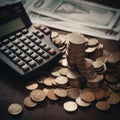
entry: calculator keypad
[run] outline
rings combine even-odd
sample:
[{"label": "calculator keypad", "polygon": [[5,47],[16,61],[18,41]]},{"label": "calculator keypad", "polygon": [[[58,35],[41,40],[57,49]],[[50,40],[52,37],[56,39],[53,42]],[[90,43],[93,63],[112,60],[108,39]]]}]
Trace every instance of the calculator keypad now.
[{"label": "calculator keypad", "polygon": [[[42,26],[38,28],[36,28],[33,26],[32,26],[28,29],[26,29],[26,28],[20,31],[14,35],[12,35],[5,39],[1,42],[0,43],[0,52],[6,56],[6,59],[8,59],[16,66],[21,70],[22,70],[22,74],[20,71],[16,71],[19,73],[22,75],[23,75],[30,72],[35,69],[39,68],[43,65],[47,63],[52,60],[52,59],[60,54],[60,53],[57,48],[53,45],[50,39],[50,29],[45,26]],[[14,69],[14,66],[13,67]]]}]

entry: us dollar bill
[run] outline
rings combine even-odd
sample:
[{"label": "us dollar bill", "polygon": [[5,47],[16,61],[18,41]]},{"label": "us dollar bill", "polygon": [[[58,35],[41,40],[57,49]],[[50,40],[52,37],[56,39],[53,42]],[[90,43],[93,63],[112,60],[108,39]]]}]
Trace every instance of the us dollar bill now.
[{"label": "us dollar bill", "polygon": [[87,26],[92,27],[104,29],[111,29],[113,27],[120,15],[120,10],[118,9],[108,7],[94,3],[85,1],[77,0],[33,0],[35,1],[31,3],[29,7],[31,11],[35,12],[39,14],[44,15],[61,20],[68,21],[68,22],[72,22],[74,24],[78,24]]}]

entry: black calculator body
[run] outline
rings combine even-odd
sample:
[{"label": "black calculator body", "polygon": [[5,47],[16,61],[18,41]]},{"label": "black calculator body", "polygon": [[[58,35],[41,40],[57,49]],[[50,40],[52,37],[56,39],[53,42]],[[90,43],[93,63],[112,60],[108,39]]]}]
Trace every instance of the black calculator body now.
[{"label": "black calculator body", "polygon": [[12,4],[1,7],[0,8],[0,59],[4,62],[21,76],[30,76],[36,72],[34,71],[38,71],[40,72],[45,70],[50,65],[51,65],[57,61],[61,57],[61,53],[51,41],[51,36],[50,38],[51,33],[50,29],[44,25],[34,26],[27,15],[23,6],[20,2]]}]

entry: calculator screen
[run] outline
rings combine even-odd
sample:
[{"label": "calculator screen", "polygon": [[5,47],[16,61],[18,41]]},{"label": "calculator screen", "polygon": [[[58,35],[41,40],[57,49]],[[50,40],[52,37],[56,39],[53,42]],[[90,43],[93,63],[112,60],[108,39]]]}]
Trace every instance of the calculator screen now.
[{"label": "calculator screen", "polygon": [[17,18],[12,20],[8,22],[1,25],[0,26],[0,37],[4,36],[8,34],[16,31],[21,29],[25,27],[25,25],[21,18],[19,17]]}]

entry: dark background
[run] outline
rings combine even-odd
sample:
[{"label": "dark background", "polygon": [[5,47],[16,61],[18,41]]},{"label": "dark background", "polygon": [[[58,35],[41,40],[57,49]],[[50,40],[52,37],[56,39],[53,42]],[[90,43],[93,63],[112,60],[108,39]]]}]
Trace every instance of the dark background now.
[{"label": "dark background", "polygon": [[[91,106],[87,108],[83,108],[79,107],[77,111],[72,113],[69,113],[64,110],[62,106],[65,101],[69,100],[68,98],[64,99],[61,99],[57,101],[51,101],[47,99],[44,101],[38,104],[35,108],[29,109],[25,107],[24,106],[23,101],[26,96],[29,95],[30,91],[26,90],[25,86],[26,82],[25,79],[20,79],[13,71],[0,61],[0,120],[120,120],[120,104],[111,106],[110,110],[104,112],[97,110],[94,103]],[[104,49],[110,51],[108,52],[120,51],[120,41],[118,42],[110,40],[111,41],[107,40],[99,39],[99,42],[104,44]],[[19,104],[23,105],[23,111],[20,115],[14,116],[10,115],[8,112],[8,106],[12,103],[21,103]],[[101,4],[106,5],[113,7],[120,8],[120,1],[118,0],[90,0],[97,2]],[[34,81],[34,78],[30,78],[33,79]]]}]

